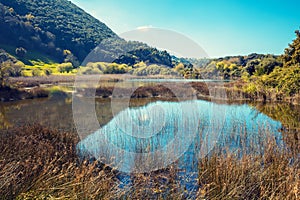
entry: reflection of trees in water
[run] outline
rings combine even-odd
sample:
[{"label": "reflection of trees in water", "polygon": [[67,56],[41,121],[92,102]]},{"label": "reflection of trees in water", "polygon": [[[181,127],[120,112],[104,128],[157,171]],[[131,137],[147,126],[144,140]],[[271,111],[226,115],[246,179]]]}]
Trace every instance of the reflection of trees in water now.
[{"label": "reflection of trees in water", "polygon": [[52,127],[67,130],[71,130],[70,122],[72,122],[71,102],[66,98],[48,98],[44,99],[39,99],[16,101],[16,102],[0,104],[1,110],[2,115],[11,126],[21,126],[19,125],[38,123],[44,126],[48,127]]},{"label": "reflection of trees in water", "polygon": [[[75,128],[73,120],[72,105],[72,98],[68,96],[60,96],[58,95],[51,98],[36,99],[2,103],[0,103],[0,129],[7,128],[13,126],[20,126],[20,125],[37,123],[47,127],[56,128],[63,130],[70,131],[74,131]],[[95,108],[97,115],[99,123],[102,126],[108,123],[113,117],[111,109],[111,99],[96,99]],[[147,105],[147,103],[155,101],[155,99],[134,99],[130,101],[130,106],[134,107]],[[115,108],[118,114],[123,108]]]},{"label": "reflection of trees in water", "polygon": [[300,106],[298,105],[282,104],[253,104],[259,112],[261,112],[267,115],[273,119],[281,122],[283,126],[283,127],[281,131],[283,134],[283,138],[284,140],[290,147],[295,153],[300,153],[300,140],[299,142],[300,136]]},{"label": "reflection of trees in water", "polygon": [[0,104],[0,129],[5,129],[10,127],[11,125],[9,121],[6,116],[7,108]]},{"label": "reflection of trees in water", "polygon": [[285,128],[291,129],[295,129],[300,128],[300,106],[285,104],[258,104],[254,106],[261,112],[267,115],[275,120],[279,121],[283,124]]},{"label": "reflection of trees in water", "polygon": [[9,114],[12,110],[16,110],[17,111],[21,110],[21,109],[23,105],[27,105],[29,102],[26,100],[22,101],[6,102],[0,102],[0,129],[6,129],[13,126],[14,124],[9,116]]}]

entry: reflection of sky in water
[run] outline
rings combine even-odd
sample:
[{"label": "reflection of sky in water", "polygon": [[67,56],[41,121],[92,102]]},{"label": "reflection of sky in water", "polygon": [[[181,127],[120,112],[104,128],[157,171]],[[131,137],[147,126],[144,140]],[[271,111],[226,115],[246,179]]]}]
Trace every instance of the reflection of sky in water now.
[{"label": "reflection of sky in water", "polygon": [[[166,166],[177,160],[178,167],[182,172],[178,173],[178,178],[182,180],[182,184],[191,192],[195,189],[198,164],[198,158],[206,155],[216,146],[229,146],[231,151],[241,148],[241,145],[258,145],[264,138],[264,133],[268,132],[273,134],[279,143],[282,135],[277,131],[281,127],[281,123],[273,120],[267,116],[246,105],[225,105],[199,100],[194,101],[176,102],[154,102],[142,107],[134,108],[129,108],[120,112],[107,124],[99,130],[87,137],[77,145],[82,154],[88,154],[100,159],[124,172],[141,172],[155,170]],[[240,142],[246,137],[246,144]]]}]

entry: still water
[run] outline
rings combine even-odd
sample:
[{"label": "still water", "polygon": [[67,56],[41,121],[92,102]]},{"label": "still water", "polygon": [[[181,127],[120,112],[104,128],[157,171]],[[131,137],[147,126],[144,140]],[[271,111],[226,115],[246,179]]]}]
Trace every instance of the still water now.
[{"label": "still water", "polygon": [[[199,100],[189,100],[179,102],[173,99],[159,100],[153,99],[131,99],[129,108],[123,109],[114,108],[116,112],[112,112],[110,99],[95,99],[95,109],[100,126],[99,130],[93,131],[81,137],[81,142],[77,145],[79,156],[93,156],[125,173],[134,172],[146,172],[164,168],[175,162],[178,169],[178,179],[191,194],[197,191],[197,179],[198,159],[210,154],[216,147],[229,147],[230,151],[237,151],[241,154],[253,152],[243,147],[252,146],[259,146],[260,142],[269,136],[274,137],[278,145],[284,145],[283,135],[285,128],[299,130],[299,107],[282,104],[223,104]],[[38,123],[42,125],[66,131],[76,132],[72,111],[72,97],[67,95],[55,95],[50,98],[27,100],[14,102],[0,103],[0,129],[27,124]],[[118,178],[126,185],[130,184],[130,176],[123,175]],[[246,152],[240,151],[242,149]]]}]

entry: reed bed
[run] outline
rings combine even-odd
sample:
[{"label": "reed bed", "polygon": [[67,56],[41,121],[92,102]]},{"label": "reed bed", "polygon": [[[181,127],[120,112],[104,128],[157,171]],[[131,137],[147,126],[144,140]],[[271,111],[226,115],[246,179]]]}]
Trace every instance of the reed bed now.
[{"label": "reed bed", "polygon": [[[177,176],[178,170],[175,163],[165,169],[147,173],[125,175],[113,169],[90,158],[81,161],[77,156],[76,145],[79,140],[75,133],[64,133],[37,125],[29,126],[30,125],[0,132],[0,199],[281,199],[296,200],[300,198],[300,173],[299,148],[291,148],[287,146],[278,146],[271,133],[259,143],[262,150],[252,154],[241,153],[242,150],[232,151],[217,148],[209,155],[199,160],[197,181],[198,187],[196,194],[192,194],[188,189],[183,186]],[[130,177],[130,183],[123,184],[118,177],[123,176]]]}]

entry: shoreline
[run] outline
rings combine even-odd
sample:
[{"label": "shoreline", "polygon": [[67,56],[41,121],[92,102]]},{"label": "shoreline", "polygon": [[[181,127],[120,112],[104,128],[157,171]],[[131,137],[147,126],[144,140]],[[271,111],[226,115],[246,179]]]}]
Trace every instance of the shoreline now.
[{"label": "shoreline", "polygon": [[[165,81],[164,83],[154,82],[154,85],[148,85],[139,87],[132,93],[131,88],[123,88],[114,86],[115,83],[130,79],[160,79],[164,77],[158,76],[144,77],[140,76],[122,75],[113,74],[113,75],[108,74],[106,75],[91,75],[77,76],[79,77],[68,75],[69,76],[23,77],[9,78],[8,83],[13,86],[10,88],[6,87],[1,90],[0,95],[0,101],[4,102],[9,101],[16,101],[26,99],[49,97],[51,95],[47,87],[56,86],[62,86],[69,85],[70,87],[74,85],[75,81],[89,82],[87,81],[99,80],[113,85],[111,86],[100,86],[96,88],[96,98],[106,98],[126,96],[129,92],[132,94],[130,98],[172,98],[195,97],[198,99],[212,101],[226,101],[274,103],[288,103],[294,105],[300,105],[300,97],[298,96],[290,97],[282,95],[263,92],[259,93],[250,94],[243,91],[245,84],[238,81],[230,82],[177,82],[177,83]],[[94,88],[85,88],[80,91],[82,96],[86,95],[95,90]],[[117,90],[119,94],[117,96],[113,93]],[[55,91],[60,92],[64,93],[64,91]],[[176,94],[171,90],[175,90]]]}]

